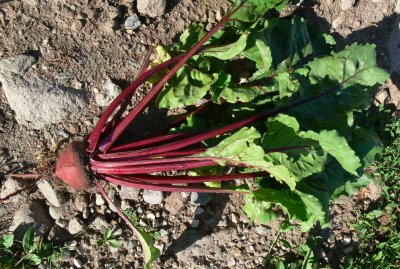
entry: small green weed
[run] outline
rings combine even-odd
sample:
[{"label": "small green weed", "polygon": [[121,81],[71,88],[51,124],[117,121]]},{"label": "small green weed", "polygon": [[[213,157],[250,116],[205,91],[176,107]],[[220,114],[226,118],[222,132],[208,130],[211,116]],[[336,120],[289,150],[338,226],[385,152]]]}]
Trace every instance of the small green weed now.
[{"label": "small green weed", "polygon": [[35,233],[33,228],[30,228],[24,235],[22,242],[15,241],[13,234],[3,235],[0,239],[0,268],[8,269],[15,268],[33,268],[34,266],[43,265],[49,268],[58,267],[58,263],[61,257],[69,256],[61,247],[55,247],[51,242],[45,242],[42,237],[35,237]]},{"label": "small green weed", "polygon": [[100,240],[97,241],[97,245],[100,246],[107,244],[111,247],[117,249],[121,246],[121,242],[114,238],[119,234],[121,233],[117,232],[119,230],[115,230],[111,228],[107,228],[103,236]]},{"label": "small green weed", "polygon": [[400,121],[395,117],[391,111],[381,105],[376,127],[377,131],[384,143],[386,147],[382,153],[378,156],[377,160],[374,164],[374,170],[377,176],[381,177],[382,191],[382,201],[378,202],[371,212],[359,212],[358,222],[355,226],[360,241],[359,252],[357,256],[350,259],[341,267],[346,269],[359,268],[400,268],[400,210],[398,205],[400,201]]}]

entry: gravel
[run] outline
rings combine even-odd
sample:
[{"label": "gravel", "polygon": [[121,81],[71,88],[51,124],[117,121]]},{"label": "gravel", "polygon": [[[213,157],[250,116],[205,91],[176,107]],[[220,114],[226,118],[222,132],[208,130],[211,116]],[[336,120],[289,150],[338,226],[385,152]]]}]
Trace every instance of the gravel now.
[{"label": "gravel", "polygon": [[80,233],[84,228],[84,226],[83,221],[76,217],[69,221],[68,230],[72,235]]},{"label": "gravel", "polygon": [[13,219],[12,224],[9,229],[10,232],[14,232],[17,238],[21,239],[27,230],[31,227],[33,227],[37,235],[43,236],[47,234],[51,228],[53,224],[52,220],[49,218],[46,211],[40,203],[33,201],[27,207],[23,207],[16,211]]},{"label": "gravel", "polygon": [[36,60],[33,56],[21,54],[22,55],[15,55],[17,56],[7,58],[0,61],[0,73],[8,72],[16,74],[20,74],[20,75],[27,71],[36,61]]},{"label": "gravel", "polygon": [[155,17],[160,16],[164,14],[166,10],[166,5],[167,1],[165,0],[137,0],[137,8],[140,14],[145,15],[152,17]]},{"label": "gravel", "polygon": [[61,122],[66,119],[78,118],[82,113],[83,109],[87,106],[87,97],[83,92],[57,84],[53,81],[47,78],[40,78],[36,76],[31,76],[27,75],[23,76],[6,73],[0,73],[0,81],[8,102],[11,108],[15,113],[15,118],[18,123],[34,129],[42,129],[47,125]]},{"label": "gravel", "polygon": [[39,181],[37,185],[39,189],[42,194],[52,206],[56,207],[60,207],[66,200],[66,199],[65,195],[55,190],[50,181],[46,179],[43,179]]},{"label": "gravel", "polygon": [[121,188],[119,191],[119,195],[122,200],[137,200],[139,195],[140,191],[139,189],[131,188],[125,186],[121,186]]},{"label": "gravel", "polygon": [[199,193],[193,192],[191,195],[191,202],[196,205],[204,206],[208,204],[211,200],[211,196],[207,193]]},{"label": "gravel", "polygon": [[124,24],[125,28],[125,29],[130,30],[134,30],[138,28],[142,25],[140,20],[137,14],[132,14],[134,15],[129,16],[126,20]]},{"label": "gravel", "polygon": [[98,105],[103,107],[108,105],[121,93],[121,89],[109,79],[108,78],[106,82],[103,86],[101,91],[95,95],[95,100]]},{"label": "gravel", "polygon": [[162,203],[163,199],[163,192],[159,191],[144,190],[143,193],[143,200],[149,204],[153,205],[160,204]]}]

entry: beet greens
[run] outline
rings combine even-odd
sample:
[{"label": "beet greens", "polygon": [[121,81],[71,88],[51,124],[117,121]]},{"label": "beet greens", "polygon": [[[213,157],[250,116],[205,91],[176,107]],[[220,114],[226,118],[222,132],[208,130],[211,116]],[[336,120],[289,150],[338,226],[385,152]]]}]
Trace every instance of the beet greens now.
[{"label": "beet greens", "polygon": [[[263,223],[275,216],[271,205],[279,205],[288,215],[290,219],[299,221],[303,231],[308,230],[318,221],[323,225],[327,224],[329,200],[340,194],[349,194],[357,187],[367,184],[370,178],[362,172],[373,160],[375,154],[381,150],[381,143],[375,132],[360,123],[359,116],[370,106],[373,93],[388,79],[388,74],[376,65],[374,44],[352,45],[339,52],[335,51],[335,41],[330,35],[318,33],[301,18],[281,19],[262,17],[270,9],[282,9],[288,1],[251,0],[240,3],[207,34],[202,24],[194,23],[182,34],[177,42],[168,47],[156,47],[156,57],[145,65],[152,69],[142,71],[137,79],[114,100],[103,114],[89,139],[90,168],[95,177],[120,185],[150,190],[231,193],[247,193],[245,211],[252,220],[256,219]],[[124,131],[148,105],[154,97],[159,108],[184,108],[189,111],[162,133],[155,133],[124,145],[119,139]],[[148,80],[155,86],[124,118],[123,115],[136,89]],[[251,187],[246,184],[248,178],[254,180]],[[227,181],[238,182],[242,184],[223,184]]]}]

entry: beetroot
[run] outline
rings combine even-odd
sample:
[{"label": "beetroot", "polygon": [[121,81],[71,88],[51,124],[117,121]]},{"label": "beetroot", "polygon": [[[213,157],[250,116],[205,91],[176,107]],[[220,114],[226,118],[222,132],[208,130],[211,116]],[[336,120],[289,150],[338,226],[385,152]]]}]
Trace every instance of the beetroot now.
[{"label": "beetroot", "polygon": [[58,159],[56,163],[55,174],[58,178],[62,179],[68,185],[75,189],[87,189],[91,184],[88,176],[85,170],[84,160],[86,155],[85,150],[85,143],[76,141],[67,145],[60,153]]}]

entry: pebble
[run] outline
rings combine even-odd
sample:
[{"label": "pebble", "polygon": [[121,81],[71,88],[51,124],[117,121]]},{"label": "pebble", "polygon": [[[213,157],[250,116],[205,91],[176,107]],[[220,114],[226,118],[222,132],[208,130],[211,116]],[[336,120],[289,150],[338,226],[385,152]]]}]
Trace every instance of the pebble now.
[{"label": "pebble", "polygon": [[68,229],[68,231],[73,235],[78,233],[82,231],[83,231],[84,225],[82,221],[76,217],[69,222]]},{"label": "pebble", "polygon": [[76,195],[75,198],[74,203],[76,208],[79,212],[83,212],[89,205],[88,197],[85,195]]},{"label": "pebble", "polygon": [[49,213],[51,217],[55,220],[57,220],[61,218],[65,213],[64,209],[62,208],[64,207],[58,207],[51,205],[50,205],[49,209]]},{"label": "pebble", "polygon": [[137,0],[137,8],[140,14],[146,15],[151,17],[155,17],[160,16],[164,14],[166,9],[166,4],[167,0]]},{"label": "pebble", "polygon": [[136,29],[142,25],[140,20],[137,14],[132,14],[134,15],[129,16],[126,20],[124,24],[125,29],[135,30]]},{"label": "pebble", "polygon": [[228,261],[227,266],[230,267],[234,266],[236,263],[235,259],[234,258],[230,258]]},{"label": "pebble", "polygon": [[66,119],[76,119],[82,115],[82,109],[87,108],[88,100],[87,95],[83,92],[75,89],[66,87],[58,84],[49,78],[39,77],[33,74],[25,74],[22,76],[16,76],[12,74],[0,72],[0,82],[4,91],[7,100],[11,108],[15,113],[15,118],[18,123],[26,126],[31,129],[43,129],[46,125],[63,122]]},{"label": "pebble", "polygon": [[109,79],[107,79],[107,80],[103,86],[101,91],[95,95],[95,100],[98,105],[104,107],[102,106],[107,106],[121,93],[121,89]]},{"label": "pebble", "polygon": [[343,11],[350,9],[353,5],[354,0],[341,0],[340,2],[340,6]]},{"label": "pebble", "polygon": [[344,235],[343,238],[344,245],[347,245],[351,243],[352,239],[353,238],[349,235]]},{"label": "pebble", "polygon": [[[3,198],[12,194],[24,188],[25,185],[23,181],[9,177],[6,178],[6,179],[2,184],[0,192],[0,198]],[[4,156],[0,156],[0,164],[8,158],[6,154],[2,155]],[[16,195],[18,196],[12,197],[12,200],[17,200],[22,197],[20,195]]]},{"label": "pebble", "polygon": [[105,201],[101,194],[96,194],[95,204],[98,206],[104,205],[105,203]]},{"label": "pebble", "polygon": [[59,207],[66,201],[66,199],[65,195],[55,190],[52,185],[48,179],[41,179],[37,185],[39,189],[42,194],[52,206]]},{"label": "pebble", "polygon": [[204,211],[204,209],[200,207],[196,207],[194,211],[195,216],[196,215],[199,215],[203,213]]},{"label": "pebble", "polygon": [[190,226],[193,228],[197,228],[199,226],[200,222],[200,220],[196,219],[194,219],[191,224]]},{"label": "pebble", "polygon": [[148,203],[151,204],[161,204],[163,200],[163,192],[159,191],[144,190],[143,193],[143,200]]},{"label": "pebble", "polygon": [[348,247],[344,249],[343,249],[342,253],[343,251],[343,254],[347,255],[351,253],[353,251],[354,247],[352,246],[350,246]]},{"label": "pebble", "polygon": [[106,217],[101,216],[97,216],[91,225],[95,230],[100,231],[104,231],[108,226],[108,224],[105,218]]},{"label": "pebble", "polygon": [[262,236],[266,236],[268,233],[268,229],[266,227],[262,226],[257,226],[256,229],[255,228],[257,234]]},{"label": "pebble", "polygon": [[159,232],[161,237],[167,236],[168,234],[168,232],[164,229],[160,229]]},{"label": "pebble", "polygon": [[9,227],[9,231],[15,234],[16,238],[21,239],[29,227],[33,227],[36,234],[42,236],[48,233],[53,225],[53,221],[48,217],[47,209],[46,211],[41,204],[35,201],[34,201],[27,207],[22,207],[15,212],[11,226]]},{"label": "pebble", "polygon": [[119,191],[119,195],[122,200],[137,200],[138,196],[139,196],[140,190],[139,189],[131,188],[125,186],[121,186],[121,188]]},{"label": "pebble", "polygon": [[60,227],[66,229],[68,228],[69,224],[68,220],[62,219],[58,219],[57,221],[56,219],[56,224]]},{"label": "pebble", "polygon": [[77,268],[82,268],[82,264],[80,260],[76,258],[74,258],[73,261],[74,266]]},{"label": "pebble", "polygon": [[222,219],[218,222],[217,226],[220,227],[226,227],[227,226],[227,222],[226,219]]},{"label": "pebble", "polygon": [[191,195],[191,202],[196,205],[204,206],[208,204],[211,200],[211,196],[207,193],[199,193],[193,192]]},{"label": "pebble", "polygon": [[36,61],[35,57],[28,55],[20,54],[22,55],[18,55],[4,59],[3,58],[0,62],[0,72],[9,72],[22,75],[24,73],[33,65]]}]

